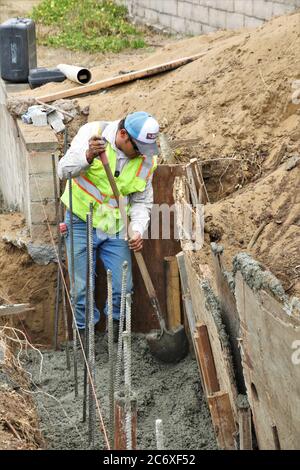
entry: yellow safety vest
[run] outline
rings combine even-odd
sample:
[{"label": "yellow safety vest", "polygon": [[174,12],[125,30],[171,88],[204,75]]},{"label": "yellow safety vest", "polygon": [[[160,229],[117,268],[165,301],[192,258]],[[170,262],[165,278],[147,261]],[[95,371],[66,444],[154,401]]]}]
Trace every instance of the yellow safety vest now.
[{"label": "yellow safety vest", "polygon": [[[117,206],[117,202],[114,197],[102,163],[99,159],[95,158],[89,168],[77,177],[72,178],[73,213],[86,222],[86,215],[90,209],[90,203],[93,203],[93,227],[98,228],[110,235],[117,233],[124,227],[119,208]],[[123,197],[124,205],[128,214],[130,207],[128,200],[128,196],[132,193],[145,191],[147,180],[157,167],[157,156],[151,157],[139,156],[128,161],[119,175],[115,180],[120,193]],[[108,143],[106,149],[109,165],[113,174],[115,173],[117,156],[117,152],[113,149],[110,143]],[[67,183],[66,187],[61,199],[67,208],[69,208],[69,188]]]}]

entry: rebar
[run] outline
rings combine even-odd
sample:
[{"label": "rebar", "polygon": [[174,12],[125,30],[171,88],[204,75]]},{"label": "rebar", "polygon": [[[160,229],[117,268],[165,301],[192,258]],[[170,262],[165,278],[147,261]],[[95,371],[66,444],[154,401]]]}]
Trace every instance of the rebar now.
[{"label": "rebar", "polygon": [[131,383],[130,372],[131,368],[130,359],[131,355],[129,352],[129,335],[127,331],[122,333],[124,348],[124,360],[125,382],[125,423],[126,445],[126,450],[132,450],[132,433],[131,412]]},{"label": "rebar", "polygon": [[53,346],[56,351],[58,348],[58,339],[59,317],[59,309],[61,286],[61,279],[60,266],[62,257],[61,248],[62,243],[61,242],[61,238],[59,228],[59,211],[58,194],[57,183],[56,168],[55,155],[53,154],[51,155],[52,161],[53,185],[54,192],[55,210],[55,215],[57,231],[58,253],[58,262],[57,279],[56,296],[55,309],[54,332],[54,342]]},{"label": "rebar", "polygon": [[156,444],[157,450],[165,450],[164,443],[163,424],[161,419],[157,419],[156,422]]},{"label": "rebar", "polygon": [[63,313],[64,329],[65,333],[66,349],[66,360],[67,370],[71,370],[70,356],[69,341],[68,325],[67,314],[66,302],[65,287],[63,283],[62,284],[62,303]]},{"label": "rebar", "polygon": [[[76,303],[75,280],[75,273],[74,250],[74,244],[73,221],[73,210],[72,187],[72,176],[70,171],[68,174],[69,204],[70,218],[70,247],[71,269],[71,279],[72,301],[72,305],[73,311],[76,317]],[[79,396],[78,395],[78,381],[77,358],[77,330],[75,320],[73,317],[72,327],[73,325],[73,350],[74,372],[74,387],[75,397]]]},{"label": "rebar", "polygon": [[112,286],[112,274],[111,270],[107,270],[107,293],[108,315],[108,342],[109,364],[109,424],[110,442],[111,448],[113,448],[114,440],[114,347],[113,340],[114,342],[113,325],[113,309]]},{"label": "rebar", "polygon": [[[84,372],[83,395],[83,422],[85,422],[87,414],[87,385],[88,381],[87,366],[89,363],[89,296],[90,295],[86,294],[85,317],[85,328],[84,349],[87,363],[84,360]],[[89,273],[89,263],[88,248],[86,251],[86,292],[88,291],[89,279],[90,274]],[[90,235],[89,234],[89,230],[90,230],[88,217],[86,217],[86,246],[88,247]]]},{"label": "rebar", "polygon": [[121,376],[122,354],[123,345],[122,340],[122,334],[124,329],[125,307],[126,292],[127,284],[128,262],[124,261],[122,265],[122,271],[121,292],[120,313],[119,328],[118,341],[117,354],[116,371],[115,378],[116,376],[115,387],[116,391],[120,391],[121,381]]},{"label": "rebar", "polygon": [[131,365],[132,361],[131,348],[131,295],[129,292],[126,296],[126,329],[128,336],[128,361],[127,359],[128,367],[128,373],[130,390],[131,392]]},{"label": "rebar", "polygon": [[95,442],[95,427],[96,421],[95,404],[95,400],[93,388],[93,384],[95,384],[95,346],[94,323],[94,304],[93,281],[93,221],[92,212],[87,214],[88,233],[89,237],[87,245],[88,266],[88,275],[89,273],[87,293],[88,297],[89,320],[88,325],[89,349],[88,353],[89,359],[89,366],[91,378],[89,384],[89,443],[92,448]]}]

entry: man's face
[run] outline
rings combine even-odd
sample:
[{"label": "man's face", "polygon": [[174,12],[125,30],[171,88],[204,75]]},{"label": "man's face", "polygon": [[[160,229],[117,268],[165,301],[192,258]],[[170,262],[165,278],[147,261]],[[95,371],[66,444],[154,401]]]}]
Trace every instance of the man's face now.
[{"label": "man's face", "polygon": [[116,143],[117,147],[124,152],[126,156],[130,159],[135,158],[141,155],[136,145],[129,135],[125,129],[120,129],[117,136]]}]

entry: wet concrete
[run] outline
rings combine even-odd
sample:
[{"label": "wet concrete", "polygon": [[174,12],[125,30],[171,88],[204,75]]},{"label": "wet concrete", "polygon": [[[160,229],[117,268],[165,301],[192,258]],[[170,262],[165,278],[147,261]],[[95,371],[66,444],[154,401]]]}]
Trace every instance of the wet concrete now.
[{"label": "wet concrete", "polygon": [[[189,356],[178,364],[172,365],[160,364],[150,355],[144,335],[134,335],[132,342],[132,386],[137,395],[138,422],[137,441],[138,449],[148,450],[156,448],[155,433],[155,420],[159,418],[163,421],[166,448],[171,450],[192,449],[216,449],[217,447],[211,423],[210,414],[204,397],[201,388],[196,361]],[[79,397],[74,399],[73,374],[66,370],[65,351],[48,351],[43,353],[43,367],[41,378],[38,377],[39,373],[40,362],[37,355],[31,355],[26,365],[28,371],[33,374],[33,379],[38,387],[34,389],[36,402],[41,418],[41,425],[49,449],[88,449],[88,439],[87,425],[82,423],[83,363],[81,358],[79,364]],[[108,355],[103,334],[96,337],[96,374],[97,394],[106,427],[108,426]],[[106,449],[103,437],[98,423],[96,438],[96,449]]]}]

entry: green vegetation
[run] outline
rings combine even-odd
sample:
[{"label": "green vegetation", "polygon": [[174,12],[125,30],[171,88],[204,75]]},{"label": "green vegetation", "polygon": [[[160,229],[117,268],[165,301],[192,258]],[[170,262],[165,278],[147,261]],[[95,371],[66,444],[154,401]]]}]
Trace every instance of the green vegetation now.
[{"label": "green vegetation", "polygon": [[39,42],[42,44],[57,47],[64,47],[74,50],[83,50],[91,52],[117,52],[127,48],[141,48],[145,46],[145,42],[142,33],[126,20],[127,11],[126,7],[118,5],[113,0],[43,0],[38,6],[34,8],[31,16],[37,23],[48,27],[40,29],[47,31],[39,33]]}]

